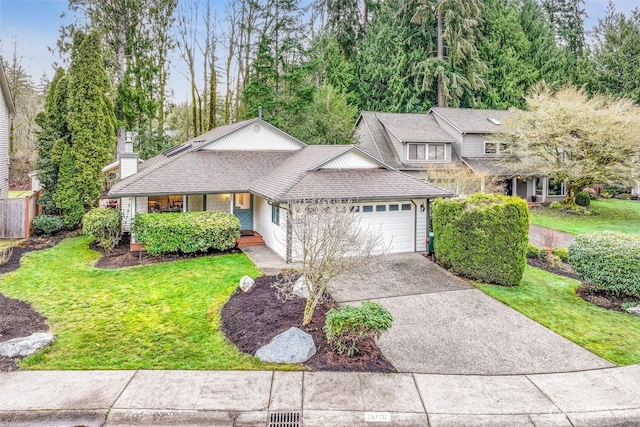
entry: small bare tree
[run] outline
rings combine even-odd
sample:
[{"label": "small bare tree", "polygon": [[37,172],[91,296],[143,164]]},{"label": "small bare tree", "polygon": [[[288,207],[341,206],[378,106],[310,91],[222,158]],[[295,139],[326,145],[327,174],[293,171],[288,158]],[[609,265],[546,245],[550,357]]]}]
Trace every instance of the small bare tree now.
[{"label": "small bare tree", "polygon": [[463,164],[458,163],[449,164],[426,168],[423,175],[427,181],[452,192],[457,195],[464,196],[479,192],[486,193],[498,193],[502,194],[504,191],[504,186],[498,177],[487,172],[475,172]]},{"label": "small bare tree", "polygon": [[348,201],[323,199],[297,201],[289,204],[289,214],[287,218],[291,232],[291,241],[294,257],[300,260],[303,279],[309,295],[306,302],[303,320],[303,326],[311,321],[315,308],[324,296],[328,283],[339,274],[372,264],[373,255],[382,254],[385,250],[382,232],[372,227],[364,227],[361,223],[361,215]]}]

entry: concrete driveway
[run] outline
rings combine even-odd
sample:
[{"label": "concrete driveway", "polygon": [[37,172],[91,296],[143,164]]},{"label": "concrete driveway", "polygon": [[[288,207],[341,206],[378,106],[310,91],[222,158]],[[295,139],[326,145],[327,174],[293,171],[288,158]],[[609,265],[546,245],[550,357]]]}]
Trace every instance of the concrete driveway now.
[{"label": "concrete driveway", "polygon": [[567,372],[614,366],[613,365],[488,296],[416,252],[381,256],[375,266],[363,273],[343,275],[335,279],[330,286],[330,292],[337,302],[355,304],[364,300],[378,301],[392,313],[394,320],[391,330],[384,333],[378,343],[383,353],[399,372],[450,374],[502,375]]}]

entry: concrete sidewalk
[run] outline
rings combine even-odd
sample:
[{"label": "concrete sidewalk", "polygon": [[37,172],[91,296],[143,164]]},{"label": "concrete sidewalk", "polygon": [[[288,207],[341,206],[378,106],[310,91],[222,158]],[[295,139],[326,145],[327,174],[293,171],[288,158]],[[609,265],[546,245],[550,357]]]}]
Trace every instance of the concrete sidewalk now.
[{"label": "concrete sidewalk", "polygon": [[635,366],[570,373],[506,376],[486,376],[312,372],[216,371],[24,371],[0,373],[0,426],[194,426],[269,426],[269,418],[283,412],[300,419],[301,423],[279,424],[289,426],[364,426],[377,425],[410,426],[561,426],[640,425],[640,364]]}]

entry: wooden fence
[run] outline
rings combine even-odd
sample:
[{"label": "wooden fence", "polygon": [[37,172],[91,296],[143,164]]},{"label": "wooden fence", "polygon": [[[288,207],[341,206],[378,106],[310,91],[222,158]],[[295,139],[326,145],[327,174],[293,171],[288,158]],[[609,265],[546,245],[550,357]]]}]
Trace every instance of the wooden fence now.
[{"label": "wooden fence", "polygon": [[39,212],[39,207],[36,203],[42,193],[38,192],[23,198],[4,199],[0,200],[0,238],[29,238],[32,221]]}]

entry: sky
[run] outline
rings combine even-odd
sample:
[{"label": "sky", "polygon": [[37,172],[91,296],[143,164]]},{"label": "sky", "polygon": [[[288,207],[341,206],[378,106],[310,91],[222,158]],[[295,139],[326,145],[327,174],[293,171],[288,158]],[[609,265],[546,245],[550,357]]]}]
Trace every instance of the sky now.
[{"label": "sky", "polygon": [[[18,54],[22,59],[24,65],[31,74],[34,81],[38,83],[44,74],[49,79],[53,77],[54,71],[53,65],[56,61],[60,62],[60,58],[49,51],[48,47],[55,47],[58,36],[60,26],[71,21],[71,17],[61,18],[61,14],[67,11],[67,0],[0,0],[0,54],[7,57],[13,54],[14,41],[17,42]],[[180,68],[171,70],[171,76],[168,87],[174,90],[174,102],[181,102],[187,99],[187,89],[189,85]],[[588,17],[585,24],[586,29],[591,29],[604,14],[608,0],[585,0],[585,7]],[[628,14],[634,8],[640,5],[639,0],[618,0],[614,1],[617,10]],[[227,0],[209,0],[222,6]]]}]

